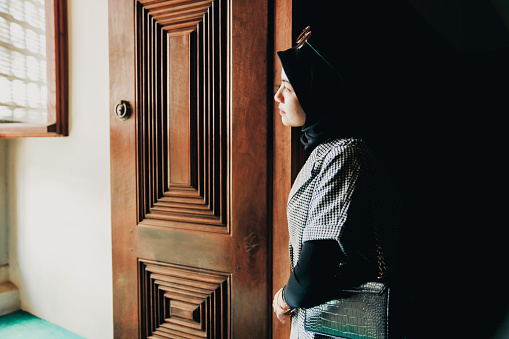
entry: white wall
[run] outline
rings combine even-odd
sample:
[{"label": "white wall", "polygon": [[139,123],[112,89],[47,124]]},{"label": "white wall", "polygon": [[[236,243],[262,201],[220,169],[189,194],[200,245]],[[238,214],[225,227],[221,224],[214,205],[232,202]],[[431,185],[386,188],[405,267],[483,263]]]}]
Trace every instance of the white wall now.
[{"label": "white wall", "polygon": [[7,140],[0,140],[0,283],[8,280],[7,266],[8,262],[7,220],[7,198],[6,194],[7,190]]},{"label": "white wall", "polygon": [[10,278],[20,288],[21,304],[23,309],[80,335],[90,339],[113,338],[110,202],[109,119],[108,15],[107,0],[69,0],[70,98],[70,136],[65,138],[29,138],[9,140],[8,187]]}]

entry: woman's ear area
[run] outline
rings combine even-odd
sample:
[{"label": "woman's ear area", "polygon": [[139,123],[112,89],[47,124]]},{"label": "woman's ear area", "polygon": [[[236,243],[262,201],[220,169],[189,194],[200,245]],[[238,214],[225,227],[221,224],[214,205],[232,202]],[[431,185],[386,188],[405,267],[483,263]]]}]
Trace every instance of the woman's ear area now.
[{"label": "woman's ear area", "polygon": [[288,78],[285,71],[283,67],[281,68],[281,72],[280,76],[281,78],[281,82],[282,84],[284,80],[285,81],[289,82]]}]

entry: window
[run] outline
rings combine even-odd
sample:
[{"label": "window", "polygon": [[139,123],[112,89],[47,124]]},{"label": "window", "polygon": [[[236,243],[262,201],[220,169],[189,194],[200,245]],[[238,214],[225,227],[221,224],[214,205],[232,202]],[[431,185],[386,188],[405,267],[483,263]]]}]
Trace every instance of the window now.
[{"label": "window", "polygon": [[67,85],[67,25],[66,0],[0,0],[0,137],[47,136],[64,136],[68,134],[67,103],[68,90]]}]

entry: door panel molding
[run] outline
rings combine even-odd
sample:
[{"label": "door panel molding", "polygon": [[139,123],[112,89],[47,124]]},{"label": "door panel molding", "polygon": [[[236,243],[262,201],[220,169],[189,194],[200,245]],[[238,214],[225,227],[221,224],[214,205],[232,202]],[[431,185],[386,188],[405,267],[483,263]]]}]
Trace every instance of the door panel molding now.
[{"label": "door panel molding", "polygon": [[228,12],[229,4],[227,0],[187,1],[138,1],[136,5],[138,110],[138,162],[139,224],[163,227],[179,227],[223,233],[229,233],[228,183],[227,152],[229,103],[227,81],[230,71],[227,61],[227,35],[230,25]]},{"label": "door panel molding", "polygon": [[167,264],[146,260],[139,260],[140,280],[141,333],[143,338],[157,337],[166,338],[182,337],[187,338],[228,338],[230,329],[229,323],[230,285],[231,276],[225,273],[193,268],[177,265]]}]

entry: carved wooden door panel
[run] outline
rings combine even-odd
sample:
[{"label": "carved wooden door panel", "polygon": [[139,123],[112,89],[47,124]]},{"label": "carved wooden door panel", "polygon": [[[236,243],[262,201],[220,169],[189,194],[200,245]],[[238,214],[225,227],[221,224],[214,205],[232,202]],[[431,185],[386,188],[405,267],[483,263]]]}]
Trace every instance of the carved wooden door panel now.
[{"label": "carved wooden door panel", "polygon": [[[268,74],[268,0],[109,0],[110,71],[110,107],[114,314],[114,338],[267,338],[270,331],[270,285],[268,253],[268,114],[272,99]],[[123,120],[114,115],[119,100],[126,100],[131,105],[131,116]]]}]

